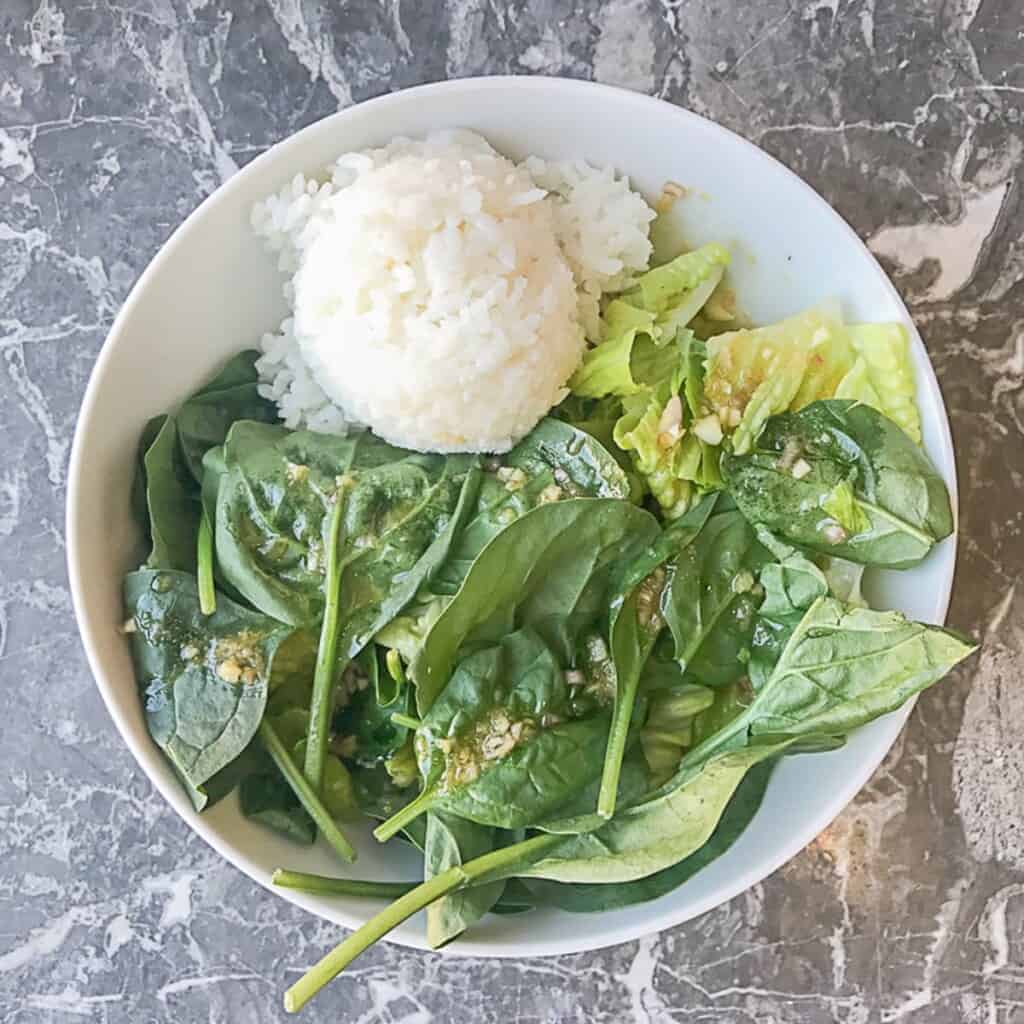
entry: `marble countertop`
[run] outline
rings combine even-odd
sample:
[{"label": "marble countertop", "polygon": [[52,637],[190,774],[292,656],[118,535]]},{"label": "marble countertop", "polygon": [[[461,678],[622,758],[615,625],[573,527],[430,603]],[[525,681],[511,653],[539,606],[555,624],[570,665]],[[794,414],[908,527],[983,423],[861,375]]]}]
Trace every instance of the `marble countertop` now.
[{"label": "marble countertop", "polygon": [[310,1008],[306,1020],[340,1022],[677,1022],[689,1024],[1006,1024],[1024,1020],[1024,598],[1020,589],[1024,471],[1024,15],[1018,0],[704,0],[122,0],[2,0],[0,12],[0,753],[0,1021],[49,1022],[279,1022],[281,989],[338,939],[338,931],[262,891],[193,836],[150,786],[114,730],[85,664],[70,608],[62,531],[68,451],[80,398],[103,338],[134,280],[176,225],[207,194],[267,146],[338,107],[412,83],[483,73],[559,74],[616,83],[682,104],[752,139],[805,177],[850,221],[893,275],[925,337],[951,412],[963,488],[960,563],[950,620],[986,638],[984,652],[949,682],[925,695],[884,765],[848,810],[800,856],[763,883],[694,922],[637,943],[560,959],[513,962],[451,959],[380,945]]}]

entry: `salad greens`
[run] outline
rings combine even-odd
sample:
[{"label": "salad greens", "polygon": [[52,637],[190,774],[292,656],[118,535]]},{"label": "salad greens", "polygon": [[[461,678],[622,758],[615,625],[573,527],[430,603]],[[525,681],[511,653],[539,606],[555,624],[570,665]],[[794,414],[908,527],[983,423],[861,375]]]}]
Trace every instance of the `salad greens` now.
[{"label": "salad greens", "polygon": [[297,1009],[368,946],[423,908],[432,947],[450,943],[487,913],[522,913],[539,904],[589,914],[664,896],[731,848],[757,814],[779,757],[835,749],[858,727],[901,706],[971,653],[974,644],[952,632],[867,607],[860,588],[864,569],[915,566],[955,528],[946,485],[923,452],[906,333],[898,324],[847,325],[827,303],[771,326],[744,326],[723,283],[730,253],[709,244],[645,273],[602,306],[601,335],[569,382],[569,396],[510,451],[500,456],[422,454],[398,449],[365,432],[336,436],[286,429],[258,388],[254,352],[241,353],[176,412],[150,420],[142,434],[131,502],[146,543],[145,563],[123,582],[128,634],[147,725],[199,811],[234,792],[243,815],[300,846],[322,839],[343,861],[356,858],[346,830],[372,819],[377,840],[411,843],[423,856],[422,880],[371,882],[278,871],[275,883],[304,891],[395,899],[288,990],[285,1006]]}]

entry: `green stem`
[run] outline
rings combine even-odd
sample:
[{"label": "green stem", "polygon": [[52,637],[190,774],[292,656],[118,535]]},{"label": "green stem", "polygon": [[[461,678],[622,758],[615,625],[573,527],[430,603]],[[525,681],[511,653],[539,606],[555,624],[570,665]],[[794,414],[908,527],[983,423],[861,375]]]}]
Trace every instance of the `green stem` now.
[{"label": "green stem", "polygon": [[284,1009],[291,1013],[297,1012],[315,995],[361,953],[410,917],[463,884],[465,880],[463,868],[456,866],[438,875],[401,897],[370,920],[324,957],[285,992]]},{"label": "green stem", "polygon": [[395,724],[409,729],[414,731],[418,730],[421,724],[420,720],[408,715],[398,712],[391,713],[391,721]]},{"label": "green stem", "polygon": [[622,711],[616,713],[610,730],[597,806],[597,813],[606,820],[613,816],[616,804],[618,786],[621,770],[637,688],[638,679],[634,679],[628,689],[622,695]]},{"label": "green stem", "polygon": [[[643,635],[639,626],[636,591],[623,607],[613,623],[610,644],[617,670],[628,671],[626,680],[617,683],[614,711],[610,730],[596,812],[604,819],[610,819],[614,813],[621,767],[627,743],[642,668],[653,646],[653,638]],[[624,644],[632,648],[632,657],[618,658],[615,653]],[[617,634],[620,629],[629,631],[621,641]]]},{"label": "green stem", "polygon": [[265,717],[259,725],[260,739],[277,767],[305,810],[313,820],[327,841],[344,860],[351,862],[356,859],[356,852],[339,828],[317,794],[295,764],[281,740]]},{"label": "green stem", "polygon": [[211,525],[205,508],[203,507],[200,518],[197,545],[197,579],[200,610],[203,615],[212,615],[216,610],[216,597],[213,568],[213,535]]},{"label": "green stem", "polygon": [[373,835],[378,841],[383,842],[389,839],[418,816],[428,810],[435,800],[437,795],[433,785],[421,792],[416,798],[385,821],[374,830]]},{"label": "green stem", "polygon": [[536,862],[545,851],[563,841],[565,836],[540,835],[511,846],[498,849],[460,866],[452,867],[408,892],[363,925],[317,963],[285,993],[284,1006],[287,1012],[296,1012],[364,951],[414,914],[457,889],[515,876],[523,867]]},{"label": "green stem", "polygon": [[335,895],[395,899],[415,889],[419,883],[415,882],[395,882],[373,881],[335,878],[277,868],[272,875],[272,883],[277,886],[309,893]]},{"label": "green stem", "polygon": [[304,775],[317,794],[321,791],[325,767],[335,674],[339,618],[341,567],[341,555],[339,541],[344,502],[340,492],[328,511],[327,566],[325,580],[325,605],[314,675],[304,768]]}]

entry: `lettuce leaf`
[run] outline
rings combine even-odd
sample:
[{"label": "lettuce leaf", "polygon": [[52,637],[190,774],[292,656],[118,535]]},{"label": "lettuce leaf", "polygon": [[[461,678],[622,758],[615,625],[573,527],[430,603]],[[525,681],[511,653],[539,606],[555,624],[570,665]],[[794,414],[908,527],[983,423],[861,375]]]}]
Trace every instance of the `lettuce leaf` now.
[{"label": "lettuce leaf", "polygon": [[797,409],[819,398],[831,396],[854,362],[851,346],[837,311],[827,306],[818,306],[775,324],[758,328],[736,330],[711,338],[707,344],[709,358],[704,388],[706,400],[726,429],[734,428],[733,448],[739,455],[749,451],[768,418],[791,408]]},{"label": "lettuce leaf", "polygon": [[895,422],[918,444],[922,441],[920,416],[915,400],[915,383],[907,333],[903,325],[896,323],[854,325],[847,327],[847,335],[856,355],[854,364],[838,386],[834,397],[856,399],[875,408]]},{"label": "lettuce leaf", "polygon": [[[684,253],[667,263],[648,271],[637,279],[634,287],[624,296],[627,301],[640,308],[658,314],[670,314],[676,310],[674,327],[685,326],[697,313],[713,292],[730,260],[730,253],[721,244],[713,243],[693,251]],[[699,285],[704,293],[698,304],[696,295],[692,294]],[[684,322],[679,318],[692,308]]]},{"label": "lettuce leaf", "polygon": [[683,454],[683,442],[693,435],[686,435],[666,444],[660,426],[666,407],[671,400],[678,399],[681,375],[677,373],[674,378],[623,399],[623,414],[614,426],[613,439],[618,446],[631,454],[635,466],[644,479],[652,494],[668,517],[673,518],[683,514],[689,507],[694,491],[693,483],[680,475],[680,464]]},{"label": "lettuce leaf", "polygon": [[609,304],[602,319],[602,342],[587,352],[582,363],[569,382],[571,393],[586,398],[600,398],[610,395],[624,396],[637,393],[643,386],[634,380],[631,364],[638,334],[653,335],[655,316],[618,298]]},{"label": "lettuce leaf", "polygon": [[662,351],[674,343],[680,330],[696,315],[721,281],[730,254],[722,245],[712,244],[679,257],[642,275],[631,290],[607,304],[602,317],[601,342],[587,353],[581,365],[569,382],[570,391],[582,397],[600,398],[609,395],[627,396],[637,394],[646,386],[656,384],[674,370],[673,355]]},{"label": "lettuce leaf", "polygon": [[844,326],[837,308],[829,304],[815,307],[771,326],[727,332],[707,341],[709,359],[705,382],[705,397],[725,429],[733,429],[732,448],[738,454],[748,453],[768,418],[788,410],[797,411],[821,398],[851,398],[875,408],[898,424],[913,439],[920,443],[920,425],[906,331],[897,323]]}]

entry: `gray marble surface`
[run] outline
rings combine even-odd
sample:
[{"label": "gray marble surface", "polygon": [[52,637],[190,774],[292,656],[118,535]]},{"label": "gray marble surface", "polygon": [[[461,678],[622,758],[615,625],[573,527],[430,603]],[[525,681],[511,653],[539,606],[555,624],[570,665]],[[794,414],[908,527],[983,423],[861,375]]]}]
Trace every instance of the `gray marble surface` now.
[{"label": "gray marble surface", "polygon": [[985,637],[985,653],[922,701],[885,764],[850,808],[802,854],[764,883],[700,919],[654,938],[591,954],[528,962],[465,961],[377,947],[307,1012],[310,1022],[652,1022],[794,1024],[1005,1024],[1024,1020],[1024,600],[1017,583],[1024,564],[1024,241],[1024,17],[1019,0],[513,0],[94,0],[0,0],[0,800],[0,1020],[7,1022],[265,1022],[282,1020],[280,990],[337,939],[337,931],[258,889],[193,836],[155,793],[115,733],[83,660],[70,607],[62,534],[68,448],[82,391],[105,334],[134,280],[174,227],[201,199],[266,146],[339,107],[407,84],[480,73],[546,73],[598,79],[661,96],[714,118],[763,146],[812,182],[859,231],[893,274],[925,336],[951,411],[962,480],[962,545],[951,620]]}]

